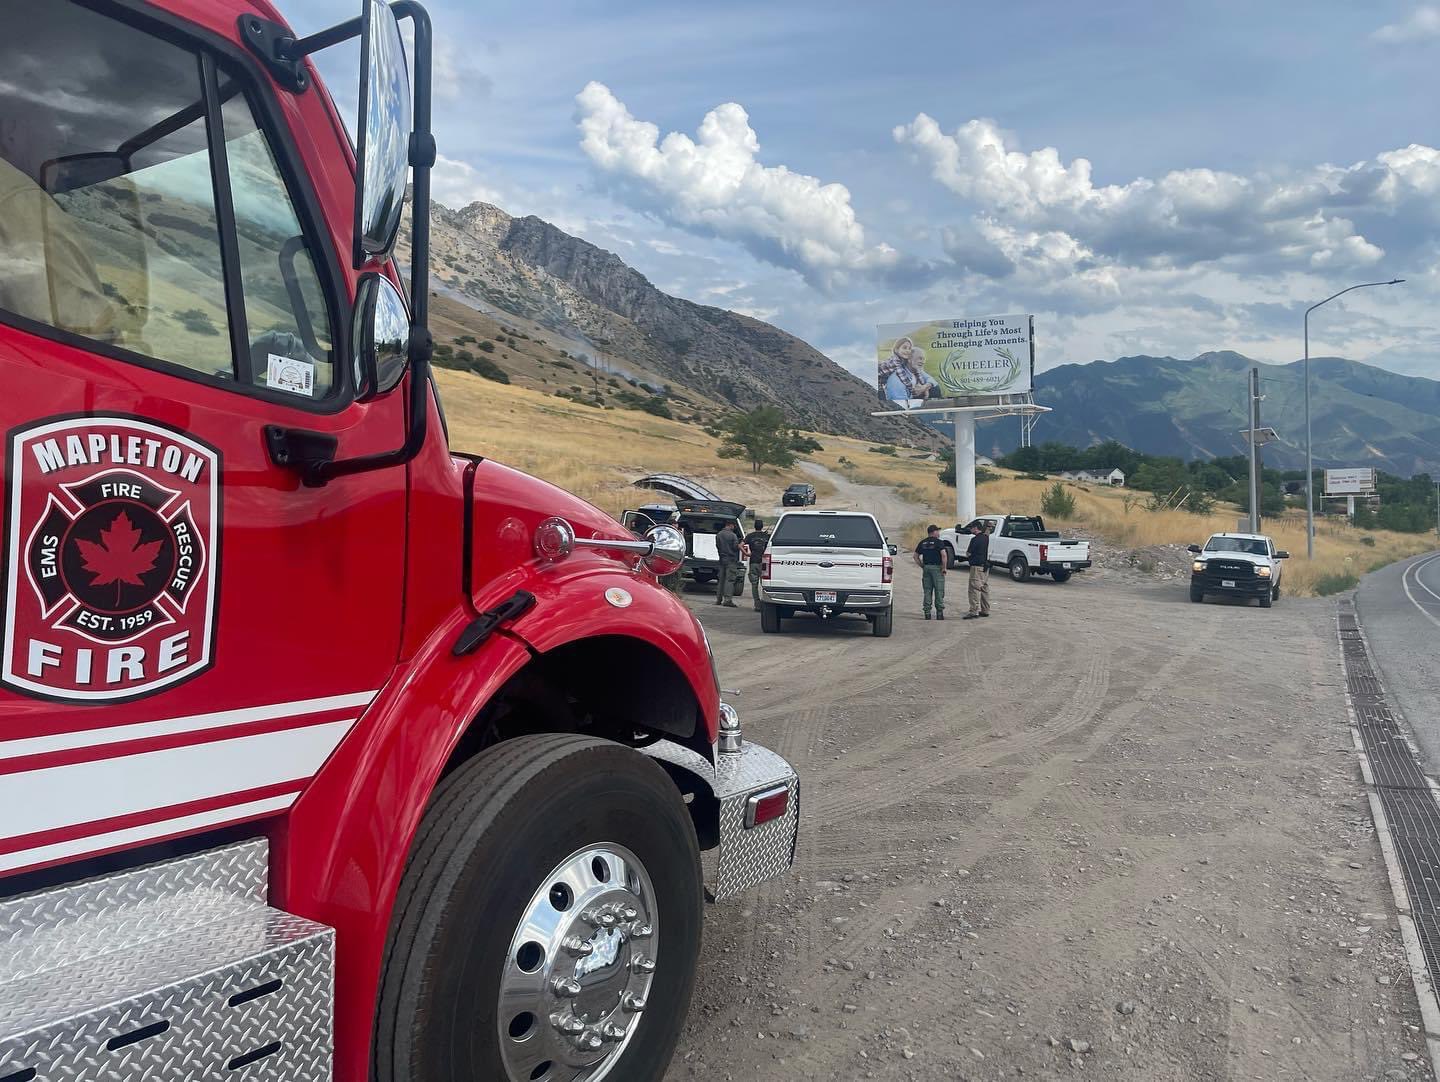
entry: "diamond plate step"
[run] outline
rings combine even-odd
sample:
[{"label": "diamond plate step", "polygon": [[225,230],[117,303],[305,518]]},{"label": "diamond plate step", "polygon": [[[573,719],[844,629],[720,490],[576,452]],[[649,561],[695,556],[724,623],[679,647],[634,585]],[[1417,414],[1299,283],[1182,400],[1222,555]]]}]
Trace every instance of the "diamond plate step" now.
[{"label": "diamond plate step", "polygon": [[195,1082],[220,1078],[236,1082],[326,1082],[331,1076],[333,965],[333,930],[266,906],[268,846],[259,840],[0,902],[0,1081],[51,1082]]}]

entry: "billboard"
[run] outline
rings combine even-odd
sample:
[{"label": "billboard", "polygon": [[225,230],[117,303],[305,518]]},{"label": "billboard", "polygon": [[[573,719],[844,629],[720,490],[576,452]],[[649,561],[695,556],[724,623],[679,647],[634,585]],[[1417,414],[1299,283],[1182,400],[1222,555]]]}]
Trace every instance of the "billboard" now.
[{"label": "billboard", "polygon": [[939,408],[977,398],[1028,393],[1033,390],[1033,316],[1013,315],[935,320],[877,326],[877,391],[883,402],[903,409]]},{"label": "billboard", "polygon": [[1325,495],[1330,496],[1369,495],[1376,491],[1376,472],[1374,468],[1351,468],[1349,469],[1326,469],[1324,476]]}]

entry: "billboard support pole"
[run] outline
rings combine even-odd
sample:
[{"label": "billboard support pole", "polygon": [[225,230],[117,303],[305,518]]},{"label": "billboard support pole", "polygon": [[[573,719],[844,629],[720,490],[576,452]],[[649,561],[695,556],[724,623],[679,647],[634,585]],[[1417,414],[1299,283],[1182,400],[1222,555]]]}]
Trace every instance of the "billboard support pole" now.
[{"label": "billboard support pole", "polygon": [[971,522],[976,516],[975,449],[975,418],[972,412],[956,412],[951,415],[954,425],[954,437],[956,493],[956,526]]}]

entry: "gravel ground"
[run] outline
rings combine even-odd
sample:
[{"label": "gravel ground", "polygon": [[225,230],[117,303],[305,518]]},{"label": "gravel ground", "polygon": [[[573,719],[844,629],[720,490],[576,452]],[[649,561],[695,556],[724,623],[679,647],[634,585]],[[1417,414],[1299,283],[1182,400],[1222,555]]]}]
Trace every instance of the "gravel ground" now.
[{"label": "gravel ground", "polygon": [[691,594],[715,647],[723,682],[751,737],[786,754],[803,775],[802,838],[793,875],[711,909],[690,1023],[667,1079],[977,1079],[1086,1076],[1128,1079],[1389,1079],[1430,1077],[1391,897],[1350,743],[1330,602],[1283,600],[1273,610],[1188,603],[1184,585],[1103,567],[1062,584],[991,579],[995,618],[961,623],[963,578],[951,573],[951,620],[921,622],[917,569],[899,574],[894,637],[875,640],[864,623],[821,625],[797,617],[781,636],[763,635],[749,608],[720,610]]}]

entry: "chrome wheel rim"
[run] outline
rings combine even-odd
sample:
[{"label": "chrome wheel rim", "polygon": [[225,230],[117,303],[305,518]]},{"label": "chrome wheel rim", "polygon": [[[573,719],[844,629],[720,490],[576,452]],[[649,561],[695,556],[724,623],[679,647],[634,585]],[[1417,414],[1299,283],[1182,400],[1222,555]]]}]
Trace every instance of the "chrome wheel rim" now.
[{"label": "chrome wheel rim", "polygon": [[607,841],[578,849],[545,876],[524,909],[510,944],[500,982],[496,1015],[500,1048],[509,1082],[598,1082],[609,1075],[637,1031],[650,994],[658,958],[659,926],[655,892],[647,871],[631,850]]}]

